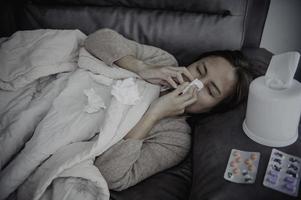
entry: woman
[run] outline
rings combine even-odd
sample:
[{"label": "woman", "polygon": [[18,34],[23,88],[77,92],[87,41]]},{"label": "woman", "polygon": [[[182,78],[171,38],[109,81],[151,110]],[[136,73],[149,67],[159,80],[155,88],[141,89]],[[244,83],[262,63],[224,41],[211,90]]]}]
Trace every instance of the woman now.
[{"label": "woman", "polygon": [[[187,115],[208,112],[221,112],[234,107],[242,101],[247,95],[248,87],[252,77],[248,71],[248,64],[239,51],[220,51],[203,54],[199,60],[186,67],[177,67],[177,62],[175,58],[167,52],[155,47],[139,44],[131,40],[128,40],[118,33],[109,29],[101,29],[88,36],[85,42],[85,47],[90,53],[110,66],[114,64],[120,67],[136,73],[147,82],[173,88],[166,91],[162,91],[159,98],[152,103],[142,118],[124,138],[101,155],[96,158],[95,164],[107,181],[110,189],[119,191],[125,189],[158,172],[177,164],[185,158],[190,148],[190,129],[186,121]],[[189,82],[197,78],[203,82],[204,87],[199,93],[196,87],[191,87],[184,95],[182,92]]]}]

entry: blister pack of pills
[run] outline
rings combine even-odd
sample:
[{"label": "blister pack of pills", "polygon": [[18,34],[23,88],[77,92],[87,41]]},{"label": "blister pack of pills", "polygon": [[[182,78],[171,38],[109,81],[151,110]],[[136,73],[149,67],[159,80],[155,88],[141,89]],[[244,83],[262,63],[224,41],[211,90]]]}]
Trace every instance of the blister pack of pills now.
[{"label": "blister pack of pills", "polygon": [[260,157],[260,153],[258,152],[253,152],[241,151],[236,149],[232,149],[231,152],[228,162],[226,170],[224,174],[224,178],[229,181],[237,183],[241,183],[250,184],[255,182],[258,166]]},{"label": "blister pack of pills", "polygon": [[270,158],[264,179],[263,184],[265,186],[270,188],[287,194],[293,196],[298,196],[298,193],[300,181],[300,175],[301,159],[298,157],[290,155],[275,149],[273,149]]}]

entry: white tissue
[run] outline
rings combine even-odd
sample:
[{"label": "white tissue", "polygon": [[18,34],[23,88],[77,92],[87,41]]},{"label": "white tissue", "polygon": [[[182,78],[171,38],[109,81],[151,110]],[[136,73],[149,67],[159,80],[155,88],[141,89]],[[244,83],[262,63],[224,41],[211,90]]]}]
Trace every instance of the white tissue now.
[{"label": "white tissue", "polygon": [[199,91],[204,87],[203,83],[199,80],[198,79],[194,79],[183,91],[182,93],[184,93],[182,94],[186,93],[191,86],[194,85],[198,88],[198,92]]},{"label": "white tissue", "polygon": [[88,98],[88,104],[85,106],[84,111],[91,114],[92,113],[94,113],[100,110],[100,108],[106,108],[105,104],[104,104],[103,100],[100,96],[96,94],[95,90],[92,88],[90,89],[86,89],[85,88],[84,93]]},{"label": "white tissue", "polygon": [[135,105],[140,99],[141,98],[139,94],[138,87],[133,78],[129,78],[122,80],[118,80],[113,86],[111,93],[118,101],[124,104],[129,105]]},{"label": "white tissue", "polygon": [[265,76],[265,84],[269,87],[275,89],[282,89],[289,88],[291,84],[298,65],[299,57],[300,59],[300,54],[297,52],[288,52],[283,54],[275,55],[273,56],[270,63],[266,73]]}]

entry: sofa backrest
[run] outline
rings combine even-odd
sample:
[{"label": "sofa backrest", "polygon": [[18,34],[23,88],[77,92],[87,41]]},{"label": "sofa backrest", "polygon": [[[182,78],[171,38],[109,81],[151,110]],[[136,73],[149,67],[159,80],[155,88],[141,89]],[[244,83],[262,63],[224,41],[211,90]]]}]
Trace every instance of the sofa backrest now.
[{"label": "sofa backrest", "polygon": [[270,0],[157,0],[30,0],[32,1],[24,0],[21,4],[16,2],[12,5],[6,5],[14,14],[6,14],[5,17],[12,21],[10,25],[11,31],[1,30],[0,33],[10,34],[17,30],[46,28],[59,29],[78,29],[88,34],[100,28],[105,27],[114,29],[129,38],[145,44],[153,45],[161,48],[175,55],[181,65],[185,65],[197,59],[201,53],[212,50],[231,49],[240,49],[243,47],[259,47],[264,25],[270,2]]}]

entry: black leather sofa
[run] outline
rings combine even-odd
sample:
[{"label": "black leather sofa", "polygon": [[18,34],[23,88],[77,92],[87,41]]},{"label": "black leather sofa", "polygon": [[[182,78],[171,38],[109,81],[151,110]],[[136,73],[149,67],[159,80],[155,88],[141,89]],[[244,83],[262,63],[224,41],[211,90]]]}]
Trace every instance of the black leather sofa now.
[{"label": "black leather sofa", "polygon": [[[114,29],[127,37],[142,43],[156,46],[168,51],[174,55],[181,65],[186,65],[197,59],[200,54],[207,51],[223,49],[241,49],[253,64],[259,75],[264,73],[272,54],[266,50],[259,47],[267,13],[269,8],[270,0],[129,0],[35,0],[11,1],[5,0],[0,3],[0,37],[9,36],[17,30],[49,28],[54,29],[79,29],[87,34],[104,27]],[[241,126],[245,111],[245,103],[237,108],[224,114],[200,117],[189,121],[193,128],[193,143],[191,152],[183,162],[176,166],[155,175],[130,188],[120,192],[111,191],[111,199],[116,200],[182,200],[186,199],[197,200],[274,199],[272,200],[295,199],[286,195],[269,189],[262,186],[263,177],[271,149],[255,143],[244,135]],[[232,148],[253,151],[258,151],[262,153],[262,159],[255,184],[249,185],[239,185],[228,182],[223,179],[223,173],[226,166],[229,153]],[[279,149],[301,157],[301,143],[300,138],[296,143],[288,147]],[[296,76],[300,78],[300,71]]]}]

